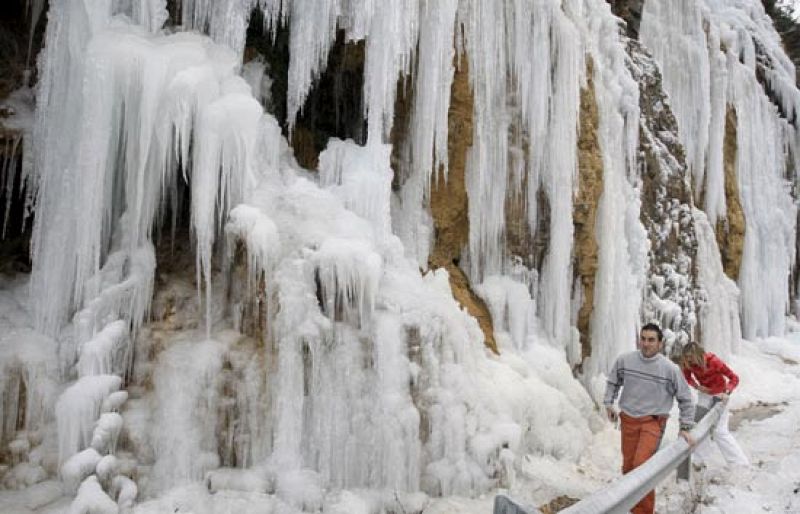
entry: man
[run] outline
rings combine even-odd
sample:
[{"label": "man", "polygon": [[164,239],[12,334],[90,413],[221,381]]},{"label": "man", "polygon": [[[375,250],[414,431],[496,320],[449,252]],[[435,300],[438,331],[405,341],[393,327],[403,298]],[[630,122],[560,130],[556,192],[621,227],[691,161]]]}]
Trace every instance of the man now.
[{"label": "man", "polygon": [[[642,464],[657,451],[674,398],[678,400],[680,412],[680,435],[691,445],[695,444],[688,432],[693,426],[694,406],[688,385],[679,367],[661,354],[663,335],[661,330],[656,324],[650,323],[643,326],[640,332],[639,350],[626,353],[618,357],[609,375],[604,400],[607,416],[611,422],[621,419],[621,436],[623,460],[622,470],[625,474]],[[632,514],[653,514],[655,505],[655,492],[651,490],[632,510]],[[621,387],[622,391],[619,403],[619,416],[613,405]]]}]

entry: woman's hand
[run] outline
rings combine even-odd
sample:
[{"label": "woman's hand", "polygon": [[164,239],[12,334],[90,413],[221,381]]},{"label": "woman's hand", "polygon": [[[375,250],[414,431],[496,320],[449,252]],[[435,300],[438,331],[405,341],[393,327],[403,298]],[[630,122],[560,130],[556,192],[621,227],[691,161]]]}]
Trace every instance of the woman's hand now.
[{"label": "woman's hand", "polygon": [[702,392],[702,393],[710,395],[710,389],[701,385],[698,385],[697,390],[698,388],[698,391]]}]

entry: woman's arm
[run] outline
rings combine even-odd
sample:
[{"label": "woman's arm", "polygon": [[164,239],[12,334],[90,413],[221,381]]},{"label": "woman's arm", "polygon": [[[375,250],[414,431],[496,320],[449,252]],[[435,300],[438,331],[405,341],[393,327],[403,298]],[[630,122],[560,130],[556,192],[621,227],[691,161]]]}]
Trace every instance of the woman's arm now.
[{"label": "woman's arm", "polygon": [[739,378],[737,374],[732,371],[723,361],[713,354],[709,360],[709,363],[715,371],[723,375],[728,380],[724,392],[729,394],[736,388],[739,382]]},{"label": "woman's arm", "polygon": [[682,372],[687,383],[691,386],[699,390],[701,387],[695,378],[690,368],[682,368]]}]

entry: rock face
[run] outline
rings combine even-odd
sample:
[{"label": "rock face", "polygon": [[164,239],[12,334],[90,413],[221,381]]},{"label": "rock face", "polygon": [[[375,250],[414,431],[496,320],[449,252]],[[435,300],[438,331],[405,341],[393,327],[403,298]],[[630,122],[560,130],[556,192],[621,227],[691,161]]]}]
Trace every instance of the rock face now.
[{"label": "rock face", "polygon": [[773,20],[776,30],[780,35],[787,54],[795,65],[796,73],[800,73],[800,26],[781,8],[776,5],[776,0],[762,0],[766,12]]},{"label": "rock face", "polygon": [[573,216],[575,247],[575,264],[573,268],[582,289],[582,301],[578,314],[576,325],[580,334],[582,360],[591,355],[590,323],[594,297],[595,274],[598,268],[598,246],[595,234],[595,224],[597,215],[598,201],[603,189],[603,165],[597,133],[599,120],[593,81],[593,67],[590,60],[587,71],[588,80],[586,88],[581,91],[579,140],[578,141],[578,191],[574,203]]},{"label": "rock face", "polygon": [[432,250],[428,262],[431,269],[442,267],[448,271],[452,291],[455,298],[467,311],[477,319],[484,334],[486,344],[494,353],[498,352],[494,336],[491,316],[485,303],[472,289],[467,276],[459,266],[462,250],[467,243],[469,231],[468,210],[468,200],[465,181],[467,151],[472,142],[473,132],[473,96],[469,81],[469,70],[465,56],[458,64],[451,89],[451,100],[448,118],[449,131],[448,144],[449,171],[446,180],[442,173],[432,176],[430,207],[436,234]]},{"label": "rock face", "polygon": [[738,279],[744,245],[745,230],[746,226],[744,212],[741,204],[736,169],[736,163],[737,119],[735,110],[729,107],[726,112],[725,131],[723,151],[724,160],[725,192],[727,211],[726,219],[717,220],[716,234],[719,245],[724,271],[734,282]]},{"label": "rock face", "polygon": [[642,195],[641,220],[648,232],[650,242],[648,283],[643,304],[646,321],[655,321],[676,335],[679,341],[694,337],[696,298],[697,294],[695,260],[697,244],[692,212],[692,196],[683,147],[679,143],[677,122],[669,107],[669,101],[663,89],[661,75],[653,59],[638,42],[631,40],[628,45],[628,52],[631,58],[629,69],[640,86],[639,108],[641,113],[639,145]]},{"label": "rock face", "polygon": [[632,39],[638,39],[639,30],[642,14],[643,4],[644,0],[608,0],[611,5],[612,12],[626,22],[626,35]]}]

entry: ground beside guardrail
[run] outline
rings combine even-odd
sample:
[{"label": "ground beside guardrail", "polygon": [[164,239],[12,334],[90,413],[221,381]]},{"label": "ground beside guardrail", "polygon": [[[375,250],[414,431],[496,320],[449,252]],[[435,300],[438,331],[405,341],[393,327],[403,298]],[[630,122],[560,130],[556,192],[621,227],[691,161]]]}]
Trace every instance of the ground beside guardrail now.
[{"label": "ground beside guardrail", "polygon": [[[683,438],[679,438],[665,448],[661,450],[639,467],[609,485],[561,512],[563,514],[607,514],[626,513],[646,494],[653,489],[668,475],[690,456],[692,449]],[[719,420],[724,404],[718,402],[698,423],[690,433],[697,445],[709,436]],[[540,512],[536,507],[524,507],[504,496],[498,495],[495,500],[493,514],[534,514]]]}]

